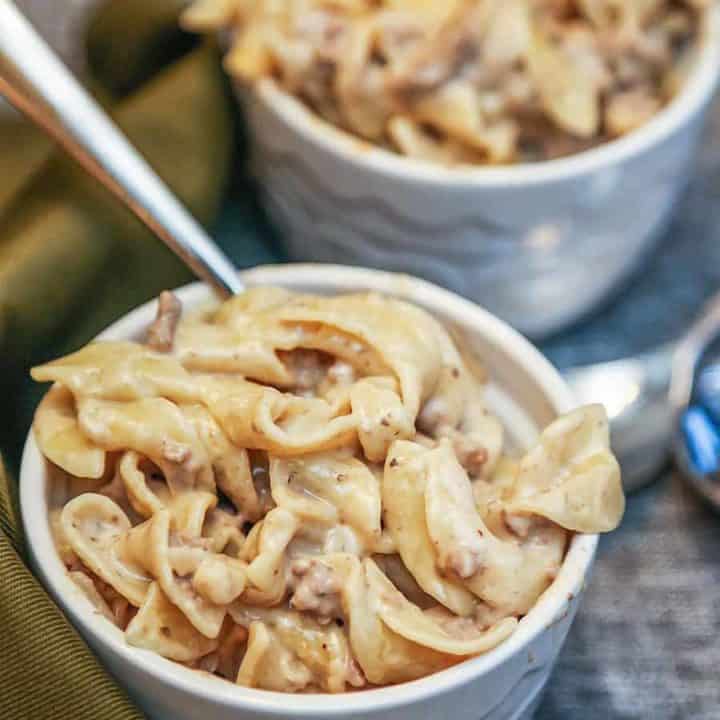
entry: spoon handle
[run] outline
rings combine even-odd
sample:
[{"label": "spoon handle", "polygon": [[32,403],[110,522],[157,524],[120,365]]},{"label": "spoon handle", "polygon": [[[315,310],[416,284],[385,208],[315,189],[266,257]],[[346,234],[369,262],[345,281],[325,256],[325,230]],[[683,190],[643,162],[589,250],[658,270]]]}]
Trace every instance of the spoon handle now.
[{"label": "spoon handle", "polygon": [[49,135],[88,172],[126,206],[200,277],[226,296],[242,291],[242,287],[233,264],[133,147],[117,127],[62,63],[10,0],[0,0],[0,94]]}]

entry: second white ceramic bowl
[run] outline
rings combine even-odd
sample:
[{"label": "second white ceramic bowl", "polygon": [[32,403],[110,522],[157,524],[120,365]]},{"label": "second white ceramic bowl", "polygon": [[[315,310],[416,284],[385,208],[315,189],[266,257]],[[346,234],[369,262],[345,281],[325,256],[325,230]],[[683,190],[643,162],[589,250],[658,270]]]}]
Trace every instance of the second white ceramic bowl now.
[{"label": "second white ceramic bowl", "polygon": [[665,110],[639,131],[587,152],[559,160],[499,168],[454,169],[425,164],[373,147],[331,126],[268,80],[241,94],[249,125],[254,168],[268,212],[281,229],[283,241],[292,260],[353,264],[411,273],[450,288],[473,300],[527,334],[537,338],[564,327],[594,307],[629,274],[667,222],[679,193],[686,185],[706,112],[720,74],[720,7],[709,11],[697,63],[683,91]]},{"label": "second white ceramic bowl", "polygon": [[[293,720],[348,720],[355,717],[370,720],[530,720],[575,614],[594,557],[597,535],[574,535],[558,577],[508,640],[491,652],[425,678],[400,685],[338,695],[289,695],[240,687],[219,678],[188,669],[152,653],[128,646],[121,631],[101,616],[69,578],[55,548],[48,520],[50,481],[51,477],[31,433],[24,449],[20,478],[22,519],[33,565],[47,589],[110,671],[150,717],[159,720]],[[326,294],[367,289],[409,299],[464,334],[469,347],[483,362],[492,380],[488,390],[488,404],[508,429],[511,442],[521,448],[529,445],[540,429],[574,405],[569,389],[554,368],[524,339],[499,320],[462,298],[425,282],[405,276],[354,268],[311,265],[288,265],[255,269],[241,276],[248,285],[278,285],[294,290]],[[155,303],[149,303],[134,311],[103,333],[101,339],[140,339],[155,314]],[[178,291],[186,309],[207,303],[213,295],[205,286],[195,284]]]}]

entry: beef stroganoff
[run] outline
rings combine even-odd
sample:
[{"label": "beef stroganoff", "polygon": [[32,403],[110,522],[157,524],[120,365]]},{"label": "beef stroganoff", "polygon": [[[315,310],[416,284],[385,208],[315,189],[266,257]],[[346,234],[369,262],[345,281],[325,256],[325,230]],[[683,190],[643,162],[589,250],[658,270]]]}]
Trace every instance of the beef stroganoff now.
[{"label": "beef stroganoff", "polygon": [[571,533],[607,532],[617,526],[625,509],[619,467],[609,448],[607,419],[601,406],[583,407],[551,423],[523,457],[507,454],[502,424],[485,408],[482,379],[437,320],[411,304],[375,294],[310,296],[273,288],[254,288],[212,309],[185,315],[176,297],[164,293],[145,342],[99,342],[32,370],[34,380],[54,383],[37,410],[33,432],[53,471],[53,527],[58,550],[72,578],[102,616],[122,629],[129,644],[248,687],[285,692],[340,692],[416,679],[488,651],[506,640],[558,574]]},{"label": "beef stroganoff", "polygon": [[702,33],[702,17],[709,0],[285,0],[196,0],[183,16],[184,26],[197,31],[227,30],[231,41],[225,64],[230,74],[248,84],[268,76],[330,123],[364,139],[407,156],[443,164],[495,164],[547,160],[579,152],[637,129],[658,113],[681,88]]}]

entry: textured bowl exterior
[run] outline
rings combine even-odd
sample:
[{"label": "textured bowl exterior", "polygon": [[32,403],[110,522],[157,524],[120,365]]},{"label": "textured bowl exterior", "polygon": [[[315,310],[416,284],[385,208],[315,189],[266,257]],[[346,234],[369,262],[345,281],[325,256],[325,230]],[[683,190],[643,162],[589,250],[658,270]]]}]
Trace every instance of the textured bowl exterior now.
[{"label": "textured bowl exterior", "polygon": [[[31,433],[24,451],[20,483],[22,516],[32,561],[47,589],[111,672],[150,717],[159,720],[248,720],[301,718],[399,720],[452,718],[458,720],[526,720],[531,718],[571,624],[593,560],[598,536],[575,535],[557,579],[522,622],[513,637],[491,652],[420,680],[390,687],[341,695],[289,695],[249,689],[185,668],[146,651],[127,647],[122,633],[100,615],[68,577],[54,547],[48,520],[49,472]],[[526,340],[494,317],[460,297],[425,282],[405,276],[353,268],[306,265],[284,265],[258,269],[242,275],[247,284],[275,284],[298,290],[331,293],[343,290],[370,289],[410,299],[462,332],[470,348],[481,356],[495,383],[488,390],[488,403],[510,427],[517,427],[519,441],[528,442],[534,431],[574,405],[569,390],[557,372]],[[146,304],[101,334],[102,339],[139,338],[154,314],[154,304]],[[212,293],[197,283],[179,291],[186,308],[208,302]]]},{"label": "textured bowl exterior", "polygon": [[254,170],[267,211],[280,228],[287,251],[292,260],[352,264],[415,274],[468,297],[528,335],[538,337],[557,331],[593,308],[630,274],[666,225],[678,195],[686,185],[706,111],[720,71],[720,22],[717,12],[710,13],[706,39],[696,71],[674,103],[639,132],[580,155],[551,162],[505,168],[446,169],[403,158],[371,146],[333,128],[266,80],[247,90],[240,89],[250,131]]}]

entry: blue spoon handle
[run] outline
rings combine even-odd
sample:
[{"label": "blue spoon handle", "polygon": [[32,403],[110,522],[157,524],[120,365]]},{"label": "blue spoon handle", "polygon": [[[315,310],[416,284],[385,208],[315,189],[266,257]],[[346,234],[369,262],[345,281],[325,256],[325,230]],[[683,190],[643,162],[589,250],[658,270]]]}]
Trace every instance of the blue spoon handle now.
[{"label": "blue spoon handle", "polygon": [[681,427],[689,459],[697,473],[701,475],[709,475],[720,471],[720,434],[707,411],[698,405],[693,405],[688,408],[681,418]]}]

